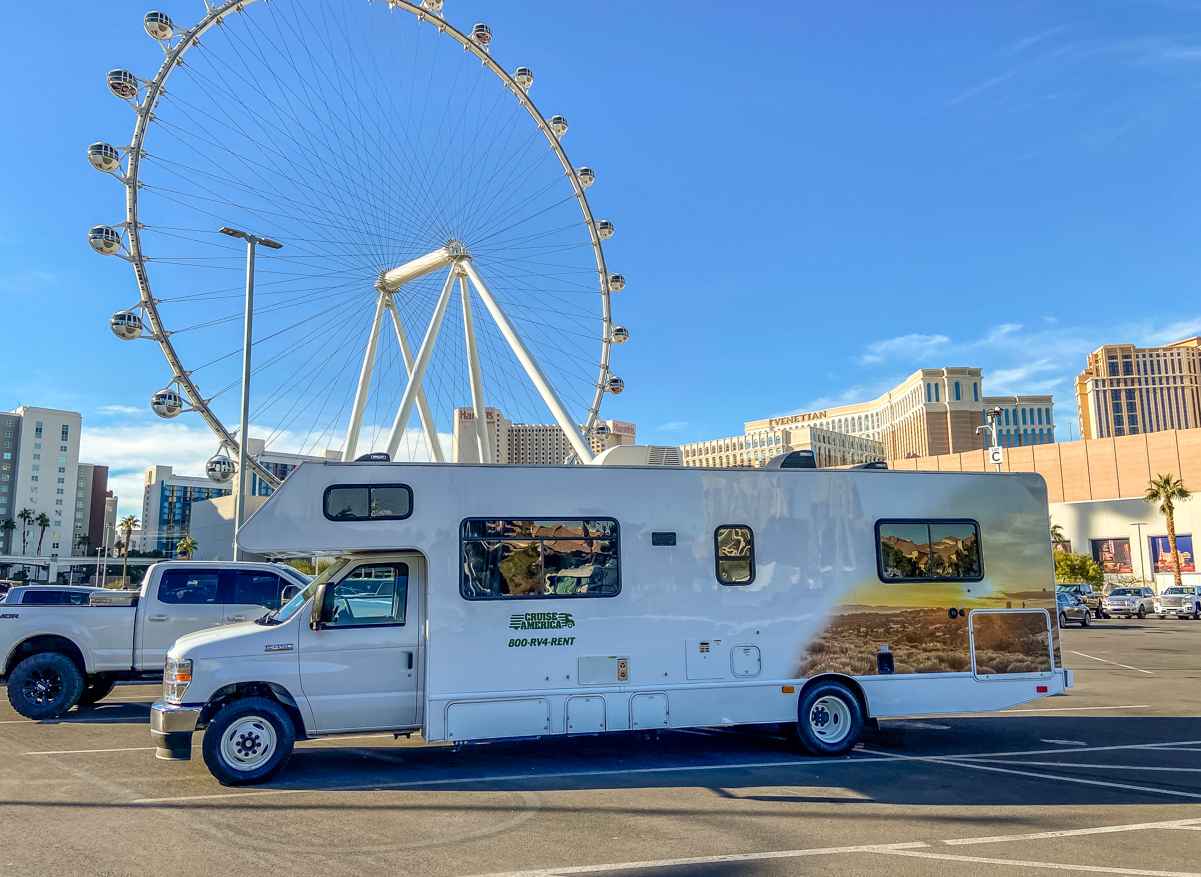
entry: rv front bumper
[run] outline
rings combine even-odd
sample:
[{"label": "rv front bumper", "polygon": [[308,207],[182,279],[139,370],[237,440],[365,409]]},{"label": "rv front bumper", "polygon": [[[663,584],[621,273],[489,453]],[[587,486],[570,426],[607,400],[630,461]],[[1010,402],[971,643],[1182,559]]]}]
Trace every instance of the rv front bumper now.
[{"label": "rv front bumper", "polygon": [[187,706],[171,704],[164,701],[157,701],[152,705],[150,719],[150,732],[156,746],[155,758],[166,760],[190,760],[192,749],[192,736],[199,722],[202,708],[198,706]]}]

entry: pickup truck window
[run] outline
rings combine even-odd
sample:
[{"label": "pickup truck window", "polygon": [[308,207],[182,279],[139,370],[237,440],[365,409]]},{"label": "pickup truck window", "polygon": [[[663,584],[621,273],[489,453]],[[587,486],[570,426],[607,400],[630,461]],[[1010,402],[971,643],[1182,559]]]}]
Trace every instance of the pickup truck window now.
[{"label": "pickup truck window", "polygon": [[229,602],[237,604],[259,605],[269,609],[279,609],[280,599],[283,583],[278,575],[273,573],[253,570],[240,570],[235,573],[232,598]]},{"label": "pickup truck window", "polygon": [[178,569],[164,571],[159,587],[158,598],[160,602],[168,604],[215,604],[219,602],[219,589],[220,573],[214,570],[191,569],[187,570]]},{"label": "pickup truck window", "polygon": [[21,601],[22,605],[89,605],[89,595],[85,592],[44,590],[31,590],[24,593]]},{"label": "pickup truck window", "polygon": [[620,593],[619,554],[619,529],[617,521],[610,518],[589,519],[466,519],[461,526],[461,596],[468,600],[612,597]]},{"label": "pickup truck window", "polygon": [[406,563],[362,564],[335,585],[326,589],[322,618],[325,627],[351,627],[385,625],[404,625],[407,600],[407,586],[409,571]]}]

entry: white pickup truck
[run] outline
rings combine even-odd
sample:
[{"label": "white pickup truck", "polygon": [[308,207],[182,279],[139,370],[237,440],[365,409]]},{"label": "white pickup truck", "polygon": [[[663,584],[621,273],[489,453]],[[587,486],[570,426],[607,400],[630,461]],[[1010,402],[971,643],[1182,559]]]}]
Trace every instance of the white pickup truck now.
[{"label": "white pickup truck", "polygon": [[179,637],[199,630],[256,618],[280,605],[308,584],[308,578],[290,567],[270,563],[173,561],[150,565],[139,591],[115,591],[93,594],[88,604],[0,604],[0,670],[6,682],[9,701],[17,712],[30,719],[47,719],[61,715],[77,704],[88,705],[101,700],[119,680],[157,677],[162,672],[167,652]]}]

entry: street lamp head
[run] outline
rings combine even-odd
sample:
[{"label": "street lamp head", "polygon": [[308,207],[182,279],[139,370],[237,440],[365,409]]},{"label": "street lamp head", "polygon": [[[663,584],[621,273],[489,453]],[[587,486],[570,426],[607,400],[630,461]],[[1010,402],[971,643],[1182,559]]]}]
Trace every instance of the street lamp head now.
[{"label": "street lamp head", "polygon": [[218,229],[218,232],[225,235],[245,240],[256,245],[262,245],[277,250],[282,248],[283,244],[271,239],[258,237],[240,229],[225,226]]},{"label": "street lamp head", "polygon": [[219,233],[229,236],[244,239],[248,238],[248,234],[246,232],[229,227],[226,226],[219,229]]}]

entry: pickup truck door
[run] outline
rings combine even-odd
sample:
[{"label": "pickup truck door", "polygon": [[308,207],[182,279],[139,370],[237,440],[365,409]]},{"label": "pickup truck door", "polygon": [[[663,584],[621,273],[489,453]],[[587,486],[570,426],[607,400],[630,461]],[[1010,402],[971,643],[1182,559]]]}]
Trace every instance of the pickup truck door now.
[{"label": "pickup truck door", "polygon": [[321,626],[315,631],[305,622],[299,632],[301,686],[314,716],[315,730],[323,732],[404,728],[420,724],[418,690],[422,620],[422,558],[414,556],[398,560],[367,561],[350,568],[345,576],[326,587]]},{"label": "pickup truck door", "polygon": [[140,634],[139,667],[145,669],[159,669],[164,665],[166,653],[178,638],[186,634],[221,624],[223,606],[220,597],[221,570],[217,569],[193,568],[164,569],[157,583],[151,582],[146,597],[138,611],[144,613],[140,621]]},{"label": "pickup truck door", "polygon": [[272,571],[251,569],[233,569],[225,571],[225,587],[223,591],[222,623],[234,623],[253,620],[260,617],[268,610],[278,609],[281,604],[282,588],[289,583]]}]

